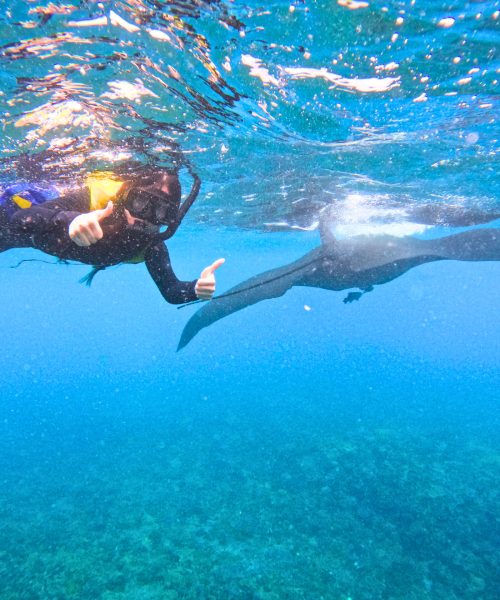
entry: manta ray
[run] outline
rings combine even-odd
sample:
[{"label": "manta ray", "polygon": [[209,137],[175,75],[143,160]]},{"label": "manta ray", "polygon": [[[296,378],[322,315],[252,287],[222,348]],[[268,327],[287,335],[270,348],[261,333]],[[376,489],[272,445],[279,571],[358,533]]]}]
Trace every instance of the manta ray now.
[{"label": "manta ray", "polygon": [[[295,286],[315,287],[333,291],[352,290],[344,300],[345,304],[357,300],[365,293],[373,290],[375,286],[390,282],[413,268],[426,263],[444,260],[471,261],[500,261],[500,228],[473,229],[435,239],[423,239],[410,236],[400,237],[392,235],[361,235],[346,239],[337,239],[329,226],[323,223],[321,227],[321,245],[294,262],[259,274],[244,281],[206,304],[191,317],[184,328],[177,349],[183,349],[202,329],[231,314],[264,300],[279,297]],[[498,219],[500,215],[477,214],[477,212],[452,211],[445,224],[452,227],[474,225]],[[426,222],[422,213],[420,222]]]}]

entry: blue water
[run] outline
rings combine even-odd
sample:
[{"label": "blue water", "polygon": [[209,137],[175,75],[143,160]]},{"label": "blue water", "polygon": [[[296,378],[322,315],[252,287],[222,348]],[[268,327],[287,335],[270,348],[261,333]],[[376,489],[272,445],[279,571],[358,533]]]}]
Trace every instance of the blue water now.
[{"label": "blue water", "polygon": [[[52,259],[30,250],[13,250],[0,254],[2,350],[0,421],[0,598],[5,600],[320,599],[496,600],[499,587],[500,536],[498,526],[500,344],[498,262],[443,262],[424,264],[348,305],[342,302],[347,293],[301,286],[224,318],[203,330],[180,353],[175,351],[184,326],[200,305],[178,309],[165,303],[142,265],[123,265],[98,274],[90,289],[77,283],[89,268],[32,262],[10,269],[24,258]],[[32,8],[49,6],[49,2],[3,2],[0,81],[2,125],[0,181],[22,178],[75,185],[96,168],[115,169],[132,160],[170,166],[174,141],[204,181],[199,199],[168,246],[179,278],[191,279],[219,255],[227,261],[216,273],[219,293],[252,276],[296,260],[319,245],[318,220],[329,208],[341,206],[341,226],[363,226],[367,206],[382,211],[428,204],[460,206],[494,214],[500,206],[498,180],[499,2],[374,2],[354,10],[334,2],[151,2],[144,0],[99,3],[73,1],[63,5],[75,9],[45,20]],[[344,78],[336,88],[320,75],[299,81],[285,71],[293,68],[322,69]],[[362,79],[400,77],[386,92],[364,92],[352,88]],[[116,97],[112,81],[140,84],[155,95]],[[248,55],[262,62],[272,80],[250,74]],[[111,22],[110,10],[140,30],[131,32]],[[106,16],[106,25],[70,24]],[[450,229],[420,232],[425,237],[450,234]],[[450,28],[437,24],[454,17]]]}]

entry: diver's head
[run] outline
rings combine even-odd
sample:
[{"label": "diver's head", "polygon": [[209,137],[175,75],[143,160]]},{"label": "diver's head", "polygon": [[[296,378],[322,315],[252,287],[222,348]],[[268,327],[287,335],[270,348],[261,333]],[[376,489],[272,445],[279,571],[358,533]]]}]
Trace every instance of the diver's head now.
[{"label": "diver's head", "polygon": [[163,171],[158,173],[144,177],[141,176],[124,187],[121,203],[130,213],[133,217],[158,226],[169,226],[177,222],[181,198],[181,187],[176,172]]}]

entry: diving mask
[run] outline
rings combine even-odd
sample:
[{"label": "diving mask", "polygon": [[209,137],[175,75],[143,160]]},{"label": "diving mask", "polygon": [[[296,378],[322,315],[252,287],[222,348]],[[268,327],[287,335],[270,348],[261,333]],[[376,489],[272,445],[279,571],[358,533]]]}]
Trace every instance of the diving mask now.
[{"label": "diving mask", "polygon": [[176,175],[163,173],[162,175],[153,179],[146,180],[130,185],[123,193],[122,203],[130,212],[132,216],[159,226],[163,225],[168,226],[176,222],[180,205],[181,193],[180,183]]}]

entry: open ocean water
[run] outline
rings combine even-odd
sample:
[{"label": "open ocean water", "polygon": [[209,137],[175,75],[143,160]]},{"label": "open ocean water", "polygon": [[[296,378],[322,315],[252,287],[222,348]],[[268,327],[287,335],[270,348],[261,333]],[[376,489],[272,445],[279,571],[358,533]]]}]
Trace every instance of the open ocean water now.
[{"label": "open ocean water", "polygon": [[[201,330],[177,353],[183,329],[201,306],[177,307],[166,304],[142,265],[123,265],[98,274],[90,289],[77,283],[89,267],[26,262],[12,270],[22,259],[54,259],[31,250],[10,250],[0,255],[0,314],[2,350],[0,377],[0,600],[188,600],[195,599],[296,600],[497,600],[500,596],[499,481],[500,263],[446,261],[426,263],[346,304],[347,292],[301,286],[232,314]],[[255,275],[294,262],[320,245],[319,223],[327,224],[341,240],[379,228],[428,239],[465,230],[415,225],[409,216],[420,207],[460,207],[493,219],[477,227],[498,227],[499,204],[500,2],[452,0],[303,0],[258,2],[234,0],[0,1],[0,181],[50,181],[64,189],[80,185],[90,172],[141,165],[172,166],[172,157],[185,156],[202,180],[201,194],[169,246],[177,276],[192,280],[216,257],[227,258],[217,273],[218,294]],[[185,168],[181,170],[185,191],[191,183]]]}]

